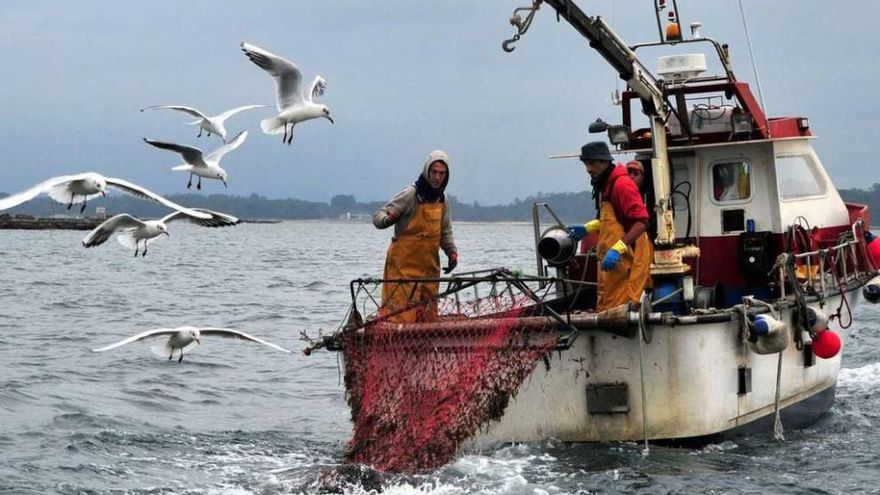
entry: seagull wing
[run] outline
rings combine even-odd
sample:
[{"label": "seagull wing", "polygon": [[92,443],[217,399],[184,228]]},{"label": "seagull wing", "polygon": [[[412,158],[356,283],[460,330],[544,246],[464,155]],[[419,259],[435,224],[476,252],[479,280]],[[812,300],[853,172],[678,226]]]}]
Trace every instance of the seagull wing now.
[{"label": "seagull wing", "polygon": [[228,110],[212,118],[213,120],[222,122],[234,115],[240,112],[252,109],[259,108],[269,107],[269,105],[246,105],[242,106]]},{"label": "seagull wing", "polygon": [[302,73],[295,64],[284,58],[250,44],[242,42],[241,48],[250,60],[275,78],[277,95],[277,105],[279,111],[291,106],[301,104],[303,100],[302,83]]},{"label": "seagull wing", "polygon": [[207,214],[211,217],[206,219],[193,217],[182,211],[177,211],[162,218],[161,221],[166,224],[173,221],[186,220],[204,227],[223,227],[236,225],[241,222],[237,217],[223,213],[201,208],[191,209],[203,215]]},{"label": "seagull wing", "polygon": [[237,148],[244,142],[248,135],[248,131],[241,131],[233,140],[219,147],[213,151],[203,159],[207,162],[218,162],[227,153]]},{"label": "seagull wing", "polygon": [[209,327],[207,328],[200,328],[199,331],[202,336],[217,336],[221,337],[252,341],[262,344],[286,353],[291,353],[291,351],[275,344],[263,340],[244,332],[232,329]]},{"label": "seagull wing", "polygon": [[97,246],[102,244],[116,231],[120,229],[132,228],[136,228],[144,226],[144,222],[128,214],[118,214],[105,221],[86,235],[82,242],[83,246],[87,248]]},{"label": "seagull wing", "polygon": [[55,187],[76,180],[82,179],[87,174],[77,174],[73,175],[67,175],[55,177],[42,182],[26,190],[1,199],[0,200],[0,211],[14,207],[35,197],[41,193],[46,192]]},{"label": "seagull wing", "polygon": [[116,348],[140,340],[155,337],[174,334],[178,329],[160,328],[157,329],[149,330],[127,338],[123,340],[107,346],[91,350],[94,352],[101,352]]},{"label": "seagull wing", "polygon": [[128,194],[133,196],[158,202],[166,206],[175,210],[184,212],[189,215],[200,218],[207,219],[211,218],[210,214],[195,211],[195,210],[181,206],[147,189],[122,179],[114,178],[105,178],[108,185]]},{"label": "seagull wing", "polygon": [[318,75],[313,81],[309,93],[308,97],[310,102],[319,96],[323,95],[326,89],[327,82],[322,76]]},{"label": "seagull wing", "polygon": [[208,117],[198,110],[194,108],[186,106],[170,105],[165,105],[163,106],[152,106],[144,108],[140,110],[142,112],[146,110],[165,109],[169,109],[178,111],[183,112],[198,118],[208,119]]},{"label": "seagull wing", "polygon": [[201,149],[193,147],[171,143],[151,140],[144,138],[145,142],[155,147],[179,153],[188,164],[193,165],[197,165],[203,163],[203,153]]}]

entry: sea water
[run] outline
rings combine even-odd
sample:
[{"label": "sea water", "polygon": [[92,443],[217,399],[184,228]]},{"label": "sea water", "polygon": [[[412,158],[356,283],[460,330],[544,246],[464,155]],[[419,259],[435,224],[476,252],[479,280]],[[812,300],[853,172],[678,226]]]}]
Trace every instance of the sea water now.
[{"label": "sea water", "polygon": [[[143,259],[112,241],[87,251],[80,244],[84,231],[0,231],[0,494],[275,494],[319,492],[322,474],[339,465],[352,430],[335,353],[319,351],[307,357],[299,352],[307,345],[300,335],[334,332],[349,302],[349,279],[380,276],[390,231],[378,231],[365,222],[287,222],[214,229],[174,224],[170,236],[154,242]],[[653,446],[646,457],[635,443],[580,445],[551,441],[503,446],[463,456],[435,472],[383,478],[385,494],[736,493],[877,493],[880,476],[880,349],[880,310],[866,304],[855,309],[852,336],[846,344],[836,403],[830,413],[807,430],[786,430],[784,443],[772,440],[771,431],[691,449]],[[455,223],[455,233],[461,255],[459,271],[503,266],[536,273],[532,225],[519,223]],[[133,343],[101,354],[89,351],[148,329],[185,325],[237,328],[296,351],[289,355],[249,342],[207,337],[179,363],[153,351],[158,341]],[[369,488],[356,483],[340,486],[346,493],[364,493]]]}]

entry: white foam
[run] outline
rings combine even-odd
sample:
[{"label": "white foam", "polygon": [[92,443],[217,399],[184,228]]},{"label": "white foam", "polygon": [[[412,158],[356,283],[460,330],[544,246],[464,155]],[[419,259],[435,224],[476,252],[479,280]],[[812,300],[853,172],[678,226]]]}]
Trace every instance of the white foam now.
[{"label": "white foam", "polygon": [[[384,487],[382,491],[383,495],[406,495],[410,494],[429,495],[444,495],[459,494],[463,492],[462,488],[449,484],[433,482],[415,486],[408,483],[402,483]],[[358,495],[370,493],[376,493],[366,491],[359,487],[350,491],[347,489],[343,492],[347,495]]]},{"label": "white foam", "polygon": [[709,444],[698,450],[694,450],[690,452],[690,455],[700,455],[710,453],[724,452],[737,449],[739,447],[734,441],[726,440],[719,443],[715,443]]},{"label": "white foam", "polygon": [[500,449],[489,456],[473,454],[462,456],[451,467],[455,470],[467,475],[504,481],[521,475],[525,468],[533,463],[536,457],[530,453],[528,446],[521,444],[511,446]]},{"label": "white foam", "polygon": [[880,363],[873,363],[857,368],[853,368],[841,369],[838,378],[838,388],[843,395],[858,394],[875,392],[880,386]]},{"label": "white foam", "polygon": [[207,495],[254,495],[256,492],[239,487],[223,487],[225,488],[210,489],[207,491]]}]

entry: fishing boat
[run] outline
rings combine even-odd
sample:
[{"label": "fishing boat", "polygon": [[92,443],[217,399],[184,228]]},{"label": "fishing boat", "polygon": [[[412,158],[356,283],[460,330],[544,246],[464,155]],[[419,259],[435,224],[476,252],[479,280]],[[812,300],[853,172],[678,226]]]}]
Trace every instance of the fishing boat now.
[{"label": "fishing boat", "polygon": [[[554,440],[580,442],[712,439],[761,430],[781,436],[784,429],[808,425],[830,409],[854,308],[864,298],[877,302],[878,275],[867,206],[844,203],[813,148],[809,119],[802,116],[768,117],[748,84],[736,78],[726,45],[700,34],[700,23],[692,23],[689,37],[683,31],[676,1],[654,0],[659,40],[628,46],[600,16],[590,16],[570,0],[535,0],[531,6],[515,10],[511,23],[518,31],[502,48],[512,51],[543,4],[582,35],[628,85],[619,100],[621,115],[619,123],[593,122],[590,132],[606,133],[616,152],[642,162],[649,180],[648,205],[653,207],[651,287],[637,303],[597,312],[597,264],[593,240],[573,241],[549,204],[534,204],[533,215],[537,274],[525,275],[501,268],[437,279],[399,280],[358,279],[351,283],[352,305],[338,332],[318,344],[343,352],[346,385],[357,431],[349,452],[416,422],[419,414],[431,416],[418,425],[422,435],[452,437],[455,450],[499,442]],[[416,295],[418,284],[435,284],[439,295],[430,302],[416,300],[392,313],[380,307],[379,286],[397,284]],[[385,358],[406,369],[380,388],[387,400],[380,404],[369,389],[392,369],[382,364]],[[636,55],[647,49],[677,48],[675,54],[661,57],[656,75]],[[474,417],[467,426],[443,429],[434,423],[460,421],[459,416]],[[716,58],[721,74],[707,75],[707,56]],[[398,415],[398,424],[375,425],[382,414]],[[407,449],[430,448],[431,439],[408,441]],[[455,394],[441,390],[451,380]],[[357,429],[369,424],[359,439]],[[415,317],[397,318],[419,310]]]}]

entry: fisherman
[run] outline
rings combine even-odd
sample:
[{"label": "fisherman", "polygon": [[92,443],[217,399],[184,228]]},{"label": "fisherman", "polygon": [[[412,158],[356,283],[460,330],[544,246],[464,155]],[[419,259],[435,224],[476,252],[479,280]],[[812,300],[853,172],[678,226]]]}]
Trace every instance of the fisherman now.
[{"label": "fisherman", "polygon": [[[444,192],[449,180],[449,157],[444,151],[436,150],[427,155],[423,169],[416,182],[405,187],[373,215],[372,220],[375,228],[384,229],[394,225],[394,234],[387,252],[383,278],[387,280],[395,279],[440,278],[439,248],[443,250],[449,262],[442,272],[448,274],[457,267],[458,255],[453,236],[450,211]],[[384,283],[382,291],[382,314],[390,314],[389,319],[399,323],[433,319],[436,315],[436,296],[440,285],[436,281],[420,283]],[[414,306],[422,302],[426,303],[424,308],[393,314],[409,306]]]},{"label": "fisherman", "polygon": [[627,174],[630,178],[635,183],[640,194],[644,196],[644,192],[642,186],[644,182],[644,168],[641,162],[637,160],[631,160],[626,164],[626,168]]},{"label": "fisherman", "polygon": [[[634,159],[626,163],[626,168],[627,174],[636,186],[643,203],[647,208],[649,204],[645,173],[643,164],[639,161]],[[653,218],[649,214],[649,219],[647,227],[647,236],[639,236],[636,241],[636,246],[635,251],[642,249],[647,249],[651,255],[648,256],[649,264],[653,257],[653,246],[651,239],[656,238],[656,225]],[[647,276],[645,288],[649,289],[653,287],[653,282],[651,278]]]},{"label": "fisherman", "polygon": [[578,241],[589,233],[598,232],[597,256],[601,261],[601,269],[598,274],[598,297],[596,310],[600,311],[640,300],[650,274],[651,252],[645,246],[650,246],[646,232],[649,216],[637,187],[623,166],[615,166],[608,147],[604,142],[590,142],[583,146],[579,158],[584,164],[591,179],[592,193],[598,213],[598,218],[581,225],[568,226],[569,237]]}]

